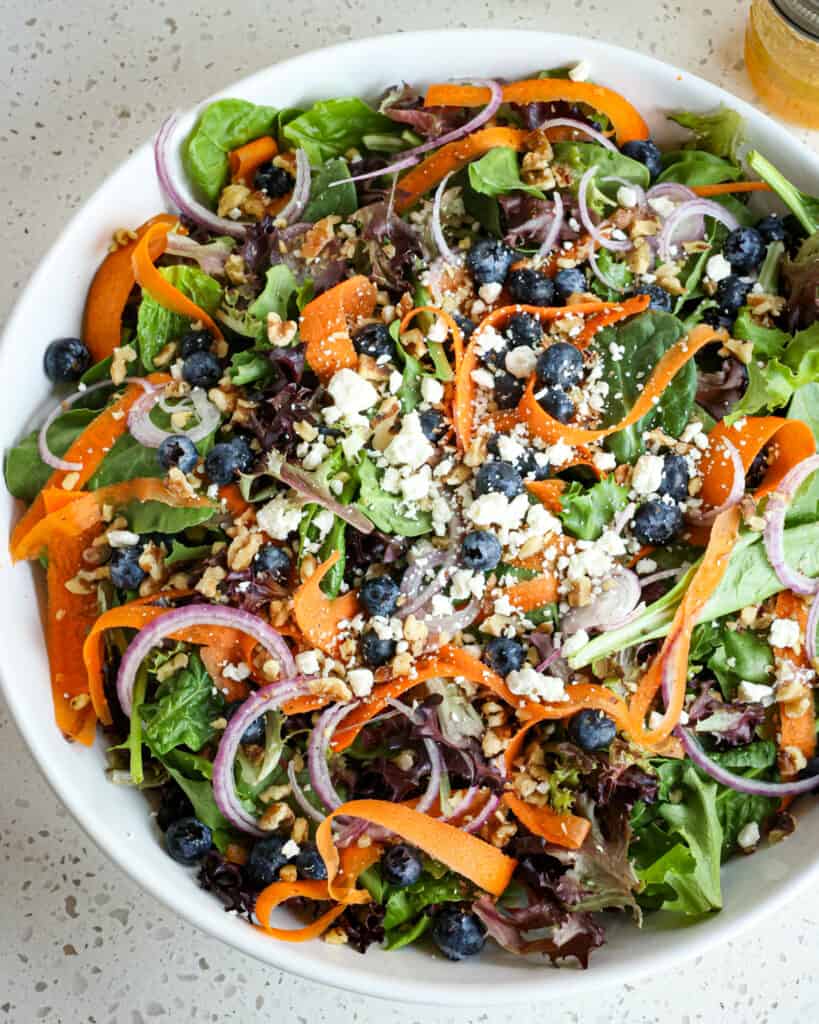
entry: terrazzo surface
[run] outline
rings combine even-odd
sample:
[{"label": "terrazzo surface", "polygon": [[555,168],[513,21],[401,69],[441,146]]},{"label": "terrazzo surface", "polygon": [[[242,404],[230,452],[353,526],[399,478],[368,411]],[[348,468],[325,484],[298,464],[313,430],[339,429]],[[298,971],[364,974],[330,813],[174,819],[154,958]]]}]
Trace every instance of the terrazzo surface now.
[{"label": "terrazzo surface", "polygon": [[[442,27],[506,27],[544,29],[590,35],[669,60],[752,100],[753,94],[742,67],[741,42],[747,3],[714,0],[710,8],[699,3],[591,2],[587,0],[450,0],[415,0],[410,8],[356,0],[307,0],[300,4],[245,2],[86,2],[1,0],[0,215],[3,225],[0,307],[4,314],[73,208],[155,128],[169,101],[182,107],[256,69],[302,51],[369,34]],[[504,1024],[520,1018],[520,1011],[451,1011],[433,1007],[405,1008],[307,983],[258,964],[191,929],[142,892],[93,847],[49,791],[0,701],[0,967],[0,1024],[148,1024],[153,1021],[275,1021],[284,1024]],[[527,1018],[579,1024],[810,1021],[819,1009],[819,895],[807,894],[740,940],[665,976],[576,999],[569,1006],[545,1003],[527,1008]],[[802,137],[819,151],[819,134]]]}]

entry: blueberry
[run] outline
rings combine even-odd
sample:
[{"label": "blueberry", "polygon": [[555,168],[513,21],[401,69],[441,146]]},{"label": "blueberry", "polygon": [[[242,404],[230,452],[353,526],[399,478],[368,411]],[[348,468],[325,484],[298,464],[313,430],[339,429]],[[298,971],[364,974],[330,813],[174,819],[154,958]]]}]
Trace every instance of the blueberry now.
[{"label": "blueberry", "polygon": [[191,355],[198,352],[206,352],[210,351],[214,339],[210,331],[206,330],[190,330],[181,336],[178,342],[178,350],[179,354],[183,359],[187,359]]},{"label": "blueberry", "polygon": [[786,227],[782,218],[775,214],[770,214],[758,222],[755,227],[758,233],[766,245],[776,241],[785,241],[787,234]]},{"label": "blueberry", "polygon": [[163,440],[158,449],[158,458],[161,467],[167,471],[176,466],[182,473],[189,473],[196,467],[199,455],[194,443],[187,435],[171,435]]},{"label": "blueberry", "polygon": [[207,390],[215,386],[222,376],[222,367],[216,356],[210,352],[194,352],[183,361],[182,374],[184,380],[193,387],[200,387]]},{"label": "blueberry", "polygon": [[689,471],[686,459],[681,455],[670,454],[665,456],[660,485],[657,492],[661,495],[667,495],[675,501],[684,501],[688,496]]},{"label": "blueberry", "polygon": [[171,824],[180,819],[192,815],[193,811],[192,804],[182,789],[174,782],[170,782],[162,788],[162,799],[157,811],[157,825],[165,833]]},{"label": "blueberry", "polygon": [[240,466],[240,453],[232,443],[222,443],[215,444],[205,458],[204,467],[207,477],[214,483],[221,485],[226,485],[232,482],[238,474]]},{"label": "blueberry", "polygon": [[711,306],[702,313],[702,322],[714,327],[715,329],[724,328],[731,329],[736,318],[735,314],[726,312],[717,306]]},{"label": "blueberry", "polygon": [[364,661],[370,668],[377,668],[389,663],[396,654],[396,641],[392,639],[381,639],[374,630],[367,630],[361,636],[361,653]]},{"label": "blueberry", "polygon": [[552,387],[548,389],[542,394],[538,396],[539,403],[548,414],[561,423],[567,423],[575,416],[575,405],[562,389]]},{"label": "blueberry", "polygon": [[506,410],[515,408],[523,396],[526,384],[525,380],[503,370],[494,376],[494,396],[497,407]]},{"label": "blueberry", "polygon": [[392,578],[386,575],[366,579],[362,584],[359,591],[359,599],[370,616],[380,616],[388,618],[392,615],[396,608],[399,594],[399,587]]},{"label": "blueberry", "polygon": [[486,934],[485,927],[476,915],[455,907],[444,907],[435,917],[432,929],[432,938],[442,953],[451,960],[457,961],[479,953],[484,946]]},{"label": "blueberry", "polygon": [[524,487],[521,475],[511,463],[501,460],[483,463],[475,475],[475,490],[478,495],[483,495],[493,492],[498,492],[510,499],[523,492]]},{"label": "blueberry", "polygon": [[284,168],[276,166],[272,161],[260,165],[254,175],[253,184],[256,190],[264,191],[270,198],[280,198],[292,191],[295,181],[294,177]]},{"label": "blueberry", "polygon": [[464,341],[468,340],[474,332],[476,325],[470,318],[460,314],[453,314],[453,318],[461,331]]},{"label": "blueberry", "polygon": [[[240,743],[246,745],[264,746],[266,739],[266,724],[264,715],[260,715],[249,724],[241,736]],[[243,703],[242,701],[234,701],[226,706],[224,710],[225,717],[230,720]]]},{"label": "blueberry", "polygon": [[580,382],[583,376],[583,360],[581,352],[572,344],[567,342],[556,342],[538,356],[536,367],[537,380],[542,385],[564,389]]},{"label": "blueberry", "polygon": [[723,245],[723,254],[735,272],[745,274],[754,271],[761,263],[765,255],[765,245],[761,235],[755,228],[747,227],[738,227],[729,233]]},{"label": "blueberry", "polygon": [[56,340],[50,343],[46,349],[44,356],[44,371],[49,380],[56,383],[76,381],[82,376],[91,364],[91,355],[89,350],[80,339],[68,337]]},{"label": "blueberry", "polygon": [[486,530],[473,530],[466,534],[462,543],[462,562],[466,568],[477,571],[488,571],[494,569],[500,561],[502,550],[500,542],[495,534]]},{"label": "blueberry", "polygon": [[282,850],[286,842],[284,838],[274,835],[257,841],[254,845],[244,868],[244,876],[252,888],[260,890],[271,884],[276,878],[281,867],[287,863],[288,858],[283,854]]},{"label": "blueberry", "polygon": [[356,331],[352,338],[355,351],[361,355],[366,355],[375,360],[394,360],[396,353],[396,346],[387,326],[381,323],[370,323]]},{"label": "blueberry", "polygon": [[744,304],[751,287],[750,283],[742,280],[737,275],[729,275],[718,282],[716,293],[716,298],[719,308],[723,314],[735,314]]},{"label": "blueberry", "polygon": [[530,313],[520,312],[512,315],[508,321],[506,333],[514,346],[523,346],[536,347],[542,343],[543,331],[539,320]]},{"label": "blueberry", "polygon": [[434,409],[429,409],[420,412],[419,419],[422,431],[427,439],[434,443],[439,442],[447,432],[447,423],[443,415],[438,411]]},{"label": "blueberry", "polygon": [[173,860],[185,865],[191,865],[202,859],[210,850],[212,843],[212,834],[210,828],[194,817],[184,817],[170,824],[165,835],[166,850]]},{"label": "blueberry", "polygon": [[651,139],[646,140],[631,140],[621,145],[621,151],[624,155],[645,165],[652,180],[659,176],[662,171],[661,151]]},{"label": "blueberry", "polygon": [[323,880],[327,878],[326,866],[316,846],[311,843],[305,843],[301,847],[299,852],[294,859],[294,863],[297,869],[299,878],[310,880]]},{"label": "blueberry", "polygon": [[491,669],[498,674],[505,677],[511,672],[521,668],[525,659],[525,652],[522,644],[513,639],[502,637],[496,637],[489,640],[484,651],[484,659]]},{"label": "blueberry", "polygon": [[540,272],[530,268],[522,268],[511,271],[507,280],[507,286],[511,296],[514,301],[521,304],[544,307],[552,306],[554,299],[554,284],[552,280]]},{"label": "blueberry", "polygon": [[616,735],[616,726],[613,720],[604,713],[596,709],[583,709],[571,717],[568,724],[568,733],[571,740],[584,751],[591,751],[608,748]]},{"label": "blueberry", "polygon": [[586,291],[586,279],[583,271],[578,268],[565,268],[557,271],[553,279],[553,283],[557,298],[564,304],[571,295],[577,293],[582,293]]},{"label": "blueberry", "polygon": [[236,435],[228,443],[232,446],[236,454],[238,470],[242,473],[248,473],[252,469],[256,456],[251,447],[247,438],[241,435]]},{"label": "blueberry", "polygon": [[641,505],[635,514],[632,523],[632,531],[640,544],[653,546],[667,544],[679,533],[683,525],[683,517],[682,513],[676,504],[670,504],[660,500],[649,500]]},{"label": "blueberry", "polygon": [[139,566],[138,561],[141,554],[141,544],[128,547],[115,548],[112,553],[109,565],[111,582],[115,588],[126,590],[136,590],[146,577],[145,571]]},{"label": "blueberry", "polygon": [[474,242],[466,257],[466,264],[473,277],[475,284],[479,286],[491,283],[503,283],[515,258],[514,252],[501,241],[493,238],[480,238]]},{"label": "blueberry", "polygon": [[415,884],[420,878],[422,871],[422,858],[416,849],[406,844],[398,844],[389,848],[384,855],[381,862],[383,877],[387,883],[398,888],[403,888]]},{"label": "blueberry", "polygon": [[637,290],[637,294],[644,294],[650,297],[649,308],[665,312],[671,312],[673,307],[673,299],[670,293],[660,286],[653,283],[646,285],[641,285]]},{"label": "blueberry", "polygon": [[271,543],[261,547],[253,559],[252,568],[256,575],[266,575],[277,582],[286,583],[291,575],[291,558],[284,549]]}]

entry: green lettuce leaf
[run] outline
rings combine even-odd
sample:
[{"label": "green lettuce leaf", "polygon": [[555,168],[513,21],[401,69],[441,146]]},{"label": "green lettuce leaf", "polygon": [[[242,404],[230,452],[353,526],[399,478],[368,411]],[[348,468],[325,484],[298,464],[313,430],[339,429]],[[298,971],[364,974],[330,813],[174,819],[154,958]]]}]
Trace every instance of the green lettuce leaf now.
[{"label": "green lettuce leaf", "polygon": [[[38,450],[38,440],[39,430],[34,430],[7,452],[4,467],[6,487],[13,496],[28,503],[32,502],[55,470],[41,460]],[[57,417],[47,431],[47,444],[54,455],[62,456],[90,422],[99,414],[95,409],[70,409]]]},{"label": "green lettuce leaf", "polygon": [[424,871],[418,882],[405,888],[399,889],[390,886],[386,887],[384,903],[386,911],[383,923],[385,931],[390,931],[414,919],[418,913],[431,904],[446,902],[455,902],[465,899],[465,884],[459,877],[449,872],[439,879]]},{"label": "green lettuce leaf", "polygon": [[520,191],[543,199],[543,193],[540,189],[526,184],[521,180],[517,152],[509,147],[497,147],[489,150],[483,157],[469,165],[468,172],[469,183],[474,192],[491,197],[503,196],[513,191]]},{"label": "green lettuce leaf", "polygon": [[132,501],[125,506],[124,513],[133,532],[141,534],[156,533],[175,534],[210,521],[218,510],[217,506],[181,507],[174,507],[157,500],[148,501]]},{"label": "green lettuce leaf", "polygon": [[663,154],[663,170],[657,180],[660,183],[670,181],[693,187],[739,180],[742,176],[742,170],[738,164],[703,150],[686,149]]},{"label": "green lettuce leaf", "polygon": [[618,485],[610,475],[589,488],[584,488],[574,481],[563,493],[560,498],[562,509],[559,515],[565,529],[579,539],[591,541],[597,540],[618,511],[626,506],[628,499],[628,489]]},{"label": "green lettuce leaf", "polygon": [[343,156],[349,149],[362,147],[365,134],[391,134],[400,135],[402,127],[378,112],[358,98],[352,97],[320,101],[287,123],[282,130],[283,137],[294,148],[304,148],[312,164],[318,165],[338,156]]},{"label": "green lettuce leaf", "polygon": [[[149,371],[155,370],[154,358],[167,343],[175,339],[189,329],[190,318],[170,311],[153,299],[146,290],[143,295],[138,312],[136,338],[138,353],[144,367]],[[171,267],[160,268],[159,272],[163,277],[206,312],[213,316],[222,299],[222,286],[213,278],[196,267],[184,265],[176,265]]]},{"label": "green lettuce leaf", "polygon": [[721,106],[716,110],[702,114],[693,112],[681,111],[669,114],[669,119],[693,132],[694,137],[689,148],[703,150],[737,164],[739,157],[739,149],[745,137],[745,121],[738,112],[726,106]]},{"label": "green lettuce leaf", "polygon": [[431,531],[431,513],[420,510],[415,518],[411,518],[399,512],[399,498],[383,490],[380,485],[375,465],[364,455],[356,471],[360,486],[360,492],[354,507],[364,514],[379,529],[386,533],[410,537],[419,536]]},{"label": "green lettuce leaf", "polygon": [[[263,332],[266,330],[266,320],[268,313],[274,312],[283,320],[288,320],[291,303],[294,299],[299,287],[298,283],[291,269],[283,264],[276,264],[268,269],[266,274],[265,287],[261,293],[249,307],[248,313],[259,321]],[[266,334],[262,333],[262,338],[266,340]]]},{"label": "green lettuce leaf", "polygon": [[597,170],[594,182],[587,195],[588,205],[598,213],[602,213],[606,205],[615,205],[619,183],[605,179],[618,177],[645,189],[649,187],[649,172],[645,165],[618,152],[607,149],[596,143],[558,142],[553,144],[554,161],[563,165],[571,172],[575,191],[583,174],[593,165]]},{"label": "green lettuce leaf", "polygon": [[788,411],[788,418],[799,419],[808,424],[819,444],[819,382],[810,382],[801,386],[793,395]]},{"label": "green lettuce leaf", "polygon": [[[355,184],[347,180],[350,175],[349,166],[342,157],[335,157],[325,162],[312,179],[310,198],[301,218],[313,223],[329,215],[337,215],[344,218],[358,210],[358,201]],[[332,184],[341,181],[346,183],[339,185]]]},{"label": "green lettuce leaf", "polygon": [[158,685],[154,702],[143,704],[140,712],[143,722],[145,741],[157,756],[164,756],[178,746],[185,746],[194,752],[199,750],[216,734],[211,722],[218,718],[225,705],[224,699],[218,691],[214,694],[213,680],[206,670],[198,654],[189,653],[187,666]]}]

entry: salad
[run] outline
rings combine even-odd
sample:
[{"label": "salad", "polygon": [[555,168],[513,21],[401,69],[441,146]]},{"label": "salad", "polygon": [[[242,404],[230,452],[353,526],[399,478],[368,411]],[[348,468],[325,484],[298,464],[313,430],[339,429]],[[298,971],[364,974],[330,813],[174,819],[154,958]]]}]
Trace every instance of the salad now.
[{"label": "salad", "polygon": [[91,746],[100,726],[112,784],[141,788],[156,816],[157,840],[230,910],[276,939],[398,949],[416,942],[455,961],[479,954],[486,944],[584,967],[605,938],[604,909],[634,918],[661,910],[684,922],[721,909],[720,865],[793,832],[792,800],[819,786],[815,705],[819,562],[819,200],[799,192],[761,153],[744,151],[742,119],[733,110],[670,113],[680,142],[659,149],[637,108],[575,65],[506,84],[487,79],[391,89],[375,106],[351,96],[283,110],[228,98],[207,105],[184,140],[171,116],[155,138],[156,172],[171,211],[118,230],[89,287],[80,337],[52,340],[43,367],[60,391],[50,416],[5,456],[6,487],[26,505],[11,538],[12,557],[41,563],[47,592],[45,624],[56,724],[68,740]]}]

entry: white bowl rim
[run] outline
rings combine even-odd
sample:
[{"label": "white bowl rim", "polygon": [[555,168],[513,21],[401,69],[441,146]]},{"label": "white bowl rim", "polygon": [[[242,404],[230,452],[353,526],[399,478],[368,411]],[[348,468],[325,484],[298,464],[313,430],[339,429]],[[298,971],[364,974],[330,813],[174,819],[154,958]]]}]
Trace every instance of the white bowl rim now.
[{"label": "white bowl rim", "polygon": [[[442,983],[419,982],[368,968],[366,956],[346,957],[335,964],[313,962],[308,955],[298,955],[307,948],[272,942],[250,928],[227,937],[217,922],[225,919],[217,903],[218,917],[185,904],[172,888],[165,888],[137,860],[129,857],[124,842],[90,820],[77,789],[48,762],[36,730],[25,717],[12,683],[14,670],[7,643],[0,648],[0,680],[10,712],[43,776],[86,834],[127,875],[169,909],[203,931],[268,964],[310,980],[386,1000],[452,1006],[503,1005],[584,994],[605,986],[630,982],[677,966],[748,930],[819,877],[819,857],[805,863],[772,893],[764,893],[755,904],[727,921],[718,915],[695,927],[682,927],[672,949],[646,952],[643,959],[624,968],[620,965],[593,966],[587,971],[531,971],[525,979],[519,971],[509,970],[509,982],[491,986],[474,982],[468,988]],[[517,43],[525,36],[534,50],[538,43],[562,47],[568,56],[630,61],[634,66],[696,84],[704,98],[703,109],[723,102],[732,105],[753,125],[761,123],[793,160],[816,164],[816,156],[786,128],[722,88],[656,58],[598,40],[573,35],[520,29],[468,28],[385,34],[346,42],[303,53],[240,79],[202,102],[228,95],[241,96],[250,85],[264,80],[273,68],[299,74],[300,70],[320,60],[329,65],[333,57],[358,50],[398,47],[407,52],[447,39],[449,45],[468,45],[469,39],[491,39],[495,47],[502,50],[504,41]],[[124,167],[143,157],[152,143],[144,143],[107,176],[70,219],[31,276],[17,300],[0,339],[0,355],[24,327],[23,313],[30,296],[44,289],[57,250],[94,201]],[[328,94],[332,93],[332,73],[328,74]]]}]

